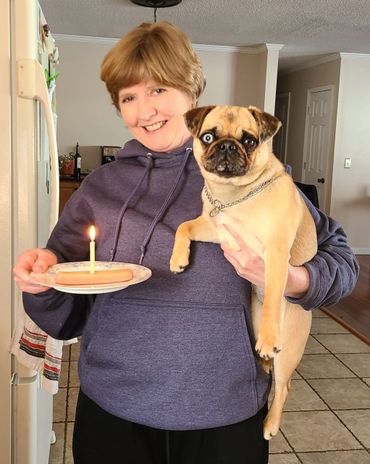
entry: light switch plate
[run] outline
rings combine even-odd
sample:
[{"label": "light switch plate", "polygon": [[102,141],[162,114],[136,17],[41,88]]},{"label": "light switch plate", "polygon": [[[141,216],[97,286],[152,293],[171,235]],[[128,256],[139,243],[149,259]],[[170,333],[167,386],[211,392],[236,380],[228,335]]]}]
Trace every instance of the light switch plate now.
[{"label": "light switch plate", "polygon": [[352,161],[351,158],[345,158],[344,163],[344,168],[351,168]]}]

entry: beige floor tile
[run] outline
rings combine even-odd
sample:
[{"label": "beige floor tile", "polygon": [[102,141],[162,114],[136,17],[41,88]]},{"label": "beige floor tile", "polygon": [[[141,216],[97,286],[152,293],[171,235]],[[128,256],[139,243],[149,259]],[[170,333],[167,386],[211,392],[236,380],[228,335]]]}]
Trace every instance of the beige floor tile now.
[{"label": "beige floor tile", "polygon": [[370,378],[363,378],[362,380],[370,386]]},{"label": "beige floor tile", "polygon": [[[370,409],[365,410],[358,410],[336,411],[336,413],[344,423],[358,439],[366,448],[370,448]],[[370,461],[370,455],[369,457],[369,463]]]},{"label": "beige floor tile", "polygon": [[291,453],[289,454],[280,454],[270,455],[269,458],[269,464],[299,464],[299,461],[295,454]]},{"label": "beige floor tile", "polygon": [[298,366],[297,370],[303,378],[308,379],[331,378],[345,378],[354,377],[356,376],[333,355],[329,354],[318,354],[316,355],[304,355],[299,366]]},{"label": "beige floor tile", "polygon": [[81,342],[79,341],[80,342],[74,343],[71,346],[71,361],[78,361],[80,353],[80,346]]},{"label": "beige floor tile", "polygon": [[284,437],[280,431],[279,430],[278,434],[269,441],[269,450],[270,454],[281,453],[292,452],[291,448]]},{"label": "beige floor tile", "polygon": [[328,350],[312,336],[309,336],[305,349],[305,354],[321,354],[328,353]]},{"label": "beige floor tile", "polygon": [[60,388],[64,388],[68,386],[69,367],[69,362],[62,362],[61,365],[61,373],[59,382],[59,386]]},{"label": "beige floor tile", "polygon": [[356,409],[360,408],[364,409],[370,408],[370,388],[359,379],[356,378],[352,379],[321,379],[317,380],[313,379],[307,381],[327,404],[328,404],[331,409],[336,409],[340,410],[345,409]]},{"label": "beige floor tile", "polygon": [[50,448],[49,464],[63,464],[63,456],[65,437],[65,423],[53,423],[53,429],[55,433],[56,437],[56,441]]},{"label": "beige floor tile", "polygon": [[303,464],[370,464],[370,456],[368,452],[364,450],[355,451],[336,451],[309,453],[306,454],[300,453],[298,455],[301,460]]},{"label": "beige floor tile", "polygon": [[305,380],[293,380],[286,403],[284,409],[286,411],[292,411],[315,410],[327,410],[328,408],[325,404],[308,384]]},{"label": "beige floor tile", "polygon": [[62,422],[66,420],[66,407],[67,389],[65,388],[60,388],[57,394],[54,396],[53,401],[53,421],[56,422]]},{"label": "beige floor tile", "polygon": [[69,386],[72,387],[78,387],[80,386],[80,382],[78,372],[78,362],[76,361],[71,361],[70,366],[70,371]]},{"label": "beige floor tile", "polygon": [[325,318],[329,317],[328,315],[321,310],[317,309],[318,310],[313,310],[312,313],[312,317],[315,318]]},{"label": "beige floor tile", "polygon": [[73,461],[72,448],[72,441],[73,433],[74,423],[68,423],[67,425],[66,444],[65,459],[65,463],[63,464],[73,464],[74,460]]},{"label": "beige floor tile", "polygon": [[346,449],[358,449],[362,447],[352,435],[331,411],[303,411],[301,412],[287,412],[283,414],[283,419],[281,429],[290,444],[296,452],[319,451]]},{"label": "beige floor tile", "polygon": [[70,347],[69,345],[65,345],[63,346],[62,357],[62,361],[69,361],[70,359]]},{"label": "beige floor tile", "polygon": [[326,334],[322,335],[318,334],[314,336],[316,339],[333,353],[370,353],[370,346],[365,343],[361,340],[352,334]]},{"label": "beige floor tile", "polygon": [[357,353],[352,354],[338,354],[337,357],[342,360],[345,365],[347,366],[360,377],[370,377],[370,353],[363,353],[365,354]]},{"label": "beige floor tile", "polygon": [[350,333],[345,328],[332,319],[328,317],[329,318],[314,318],[312,322],[311,334],[323,334]]},{"label": "beige floor tile", "polygon": [[77,401],[78,396],[79,388],[70,388],[68,394],[68,414],[67,419],[69,422],[75,420],[75,412]]}]

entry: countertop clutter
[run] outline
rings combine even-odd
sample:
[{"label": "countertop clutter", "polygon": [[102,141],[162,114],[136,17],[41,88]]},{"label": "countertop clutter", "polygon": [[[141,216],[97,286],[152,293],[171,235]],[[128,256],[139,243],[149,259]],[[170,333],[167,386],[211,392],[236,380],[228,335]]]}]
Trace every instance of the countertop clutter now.
[{"label": "countertop clutter", "polygon": [[[78,150],[81,156],[81,164],[79,177],[74,176],[74,159],[71,159],[71,165],[67,167],[64,163],[60,168],[61,175],[60,176],[60,192],[59,215],[61,214],[66,203],[70,197],[79,187],[84,178],[95,169],[103,164],[114,160],[116,152],[121,148],[117,146],[89,146],[79,145]],[[73,154],[73,150],[69,153]]]}]

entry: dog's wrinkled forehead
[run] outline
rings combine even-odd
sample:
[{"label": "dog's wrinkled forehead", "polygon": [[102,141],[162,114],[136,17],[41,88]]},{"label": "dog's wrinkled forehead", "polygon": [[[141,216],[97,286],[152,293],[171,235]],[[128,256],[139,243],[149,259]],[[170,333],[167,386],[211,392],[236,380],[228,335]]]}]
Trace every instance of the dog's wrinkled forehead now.
[{"label": "dog's wrinkled forehead", "polygon": [[215,130],[220,136],[227,137],[231,137],[239,139],[242,137],[243,133],[247,132],[258,139],[259,133],[257,122],[247,108],[241,107],[216,107],[211,111],[209,112],[205,118],[201,127],[201,132],[209,130]]}]

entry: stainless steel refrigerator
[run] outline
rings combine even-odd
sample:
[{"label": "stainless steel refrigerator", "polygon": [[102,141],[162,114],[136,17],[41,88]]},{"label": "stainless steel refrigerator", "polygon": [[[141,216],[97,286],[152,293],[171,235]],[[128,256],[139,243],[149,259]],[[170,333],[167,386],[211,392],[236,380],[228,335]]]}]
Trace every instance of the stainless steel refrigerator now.
[{"label": "stainless steel refrigerator", "polygon": [[17,255],[28,249],[44,245],[51,229],[57,220],[59,199],[58,161],[55,131],[56,122],[55,105],[55,93],[57,50],[37,0],[0,0],[0,201],[0,420],[0,464],[48,464],[50,443],[53,438],[52,427],[52,396],[40,388],[39,374],[19,364],[9,351],[12,333],[17,323],[16,316],[21,304],[21,296],[12,279],[12,270]]}]

